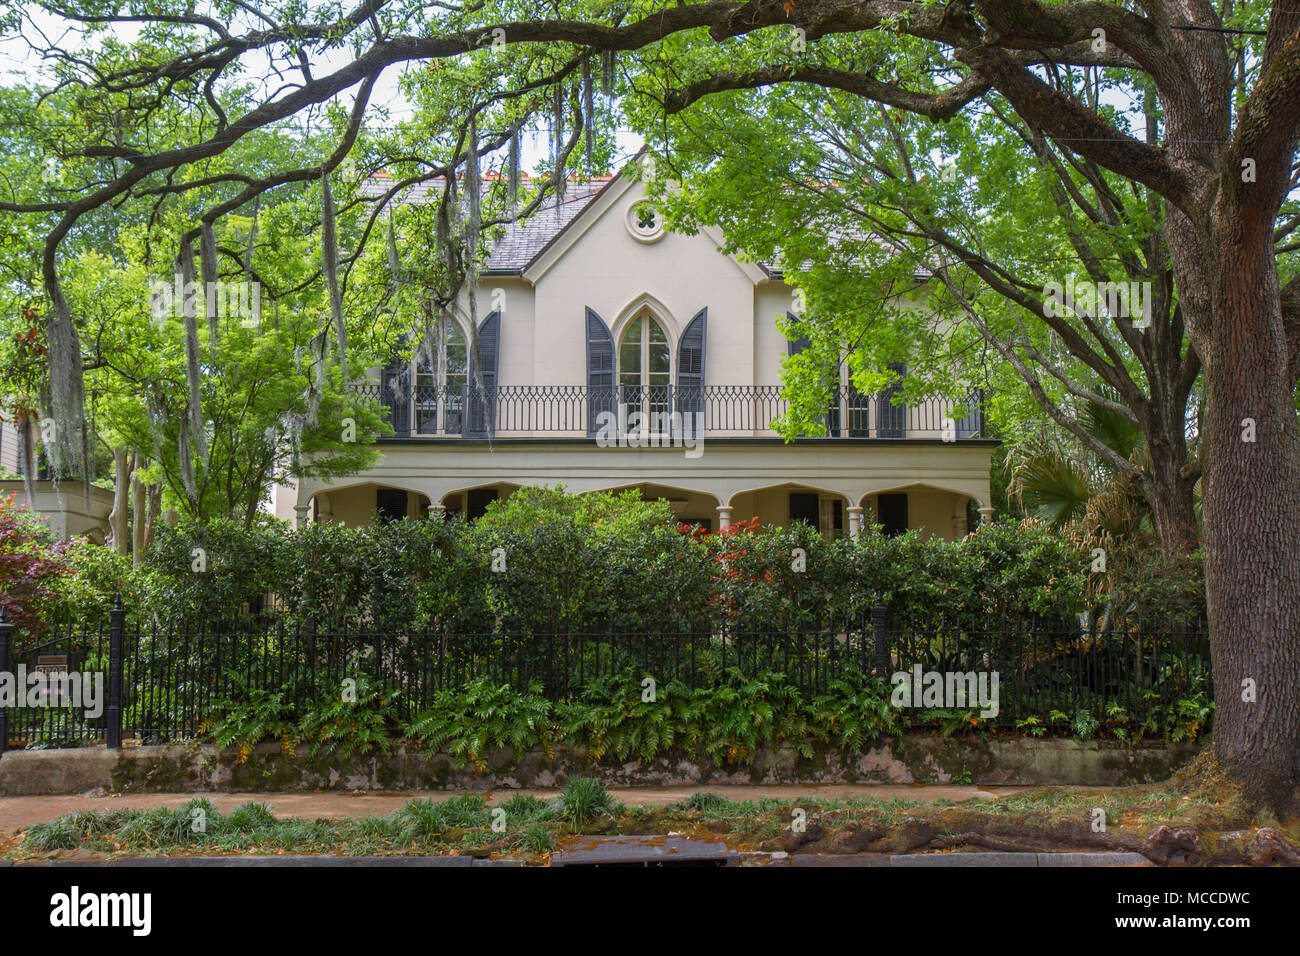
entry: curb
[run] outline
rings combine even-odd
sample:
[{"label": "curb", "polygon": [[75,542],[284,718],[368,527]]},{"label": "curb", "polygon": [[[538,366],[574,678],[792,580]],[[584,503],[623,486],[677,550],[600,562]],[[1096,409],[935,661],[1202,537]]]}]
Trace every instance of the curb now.
[{"label": "curb", "polygon": [[954,853],[933,853],[891,856],[888,864],[892,867],[1088,867],[1111,866],[1155,866],[1152,862],[1140,854],[1132,852],[958,852]]}]

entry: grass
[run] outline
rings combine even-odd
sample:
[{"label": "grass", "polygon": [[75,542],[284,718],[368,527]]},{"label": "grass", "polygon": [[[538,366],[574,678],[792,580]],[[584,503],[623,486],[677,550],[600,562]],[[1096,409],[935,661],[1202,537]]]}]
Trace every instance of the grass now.
[{"label": "grass", "polygon": [[[440,801],[413,799],[393,814],[382,817],[329,819],[276,818],[265,804],[250,801],[223,815],[207,799],[197,798],[178,808],[78,812],[30,827],[20,841],[10,842],[3,852],[12,859],[30,859],[74,849],[108,856],[261,854],[338,855],[427,855],[463,854],[517,858],[540,864],[571,834],[648,834],[673,832],[720,837],[737,850],[795,849],[820,852],[899,852],[966,847],[984,848],[1099,849],[1105,846],[1137,849],[1160,824],[1197,827],[1207,854],[1220,847],[1216,833],[1277,821],[1243,819],[1230,800],[1172,783],[1119,788],[1045,788],[961,804],[872,798],[731,801],[721,794],[700,792],[668,806],[623,806],[595,779],[574,777],[555,799],[516,794],[499,805],[503,818],[480,795],[467,794]],[[1300,820],[1279,827],[1291,844],[1300,839]],[[796,834],[791,826],[795,808],[805,811],[807,830]],[[1096,808],[1104,810],[1107,831],[1099,837],[1092,829]]]}]

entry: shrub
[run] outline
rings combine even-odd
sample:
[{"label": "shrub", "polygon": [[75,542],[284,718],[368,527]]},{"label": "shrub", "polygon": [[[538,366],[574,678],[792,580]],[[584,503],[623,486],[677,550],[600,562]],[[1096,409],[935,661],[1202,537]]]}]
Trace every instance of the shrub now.
[{"label": "shrub", "polygon": [[559,705],[558,710],[565,738],[584,747],[591,758],[598,761],[610,754],[621,760],[634,756],[643,760],[649,760],[672,747],[683,730],[684,710],[690,699],[690,693],[684,685],[674,684],[656,689],[655,700],[645,701],[640,678],[631,670],[615,675],[605,675],[591,683],[577,702]]},{"label": "shrub", "polygon": [[14,495],[0,495],[0,606],[10,624],[33,631],[39,631],[48,621],[53,603],[58,593],[59,582],[68,572],[64,546],[60,545],[39,517],[31,511],[16,504]]},{"label": "shrub", "polygon": [[740,764],[752,758],[760,745],[789,741],[804,757],[811,757],[815,750],[808,736],[808,717],[799,692],[780,674],[767,674],[760,678],[747,679],[733,671],[726,683],[716,688],[695,690],[683,715],[685,726],[683,735],[690,746],[698,748],[717,763]]},{"label": "shrub", "polygon": [[904,713],[890,704],[890,690],[883,680],[858,674],[830,682],[827,693],[815,697],[810,704],[810,722],[827,741],[849,754],[863,752],[882,736],[902,734],[906,726]]}]

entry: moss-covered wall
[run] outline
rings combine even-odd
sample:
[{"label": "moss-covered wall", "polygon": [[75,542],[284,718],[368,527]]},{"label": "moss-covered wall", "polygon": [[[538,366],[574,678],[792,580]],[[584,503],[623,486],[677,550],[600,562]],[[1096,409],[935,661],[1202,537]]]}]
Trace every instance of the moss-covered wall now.
[{"label": "moss-covered wall", "polygon": [[613,785],[677,786],[699,784],[856,783],[961,783],[995,785],[1119,785],[1164,780],[1195,753],[1195,746],[1154,744],[1129,747],[1110,741],[1082,743],[1071,740],[988,740],[910,736],[898,741],[887,740],[862,755],[845,755],[835,750],[820,750],[810,759],[800,757],[792,748],[763,749],[747,764],[729,768],[683,752],[649,761],[592,763],[580,750],[558,749],[550,757],[538,751],[516,757],[510,750],[495,755],[481,774],[459,766],[449,757],[402,750],[382,756],[348,759],[285,754],[274,744],[261,745],[241,763],[234,751],[221,752],[210,746],[157,746],[108,751],[102,748],[9,752],[0,759],[0,796],[78,793],[98,788],[119,792],[274,792],[328,790],[385,790],[485,789],[557,786],[573,772],[598,777]]}]

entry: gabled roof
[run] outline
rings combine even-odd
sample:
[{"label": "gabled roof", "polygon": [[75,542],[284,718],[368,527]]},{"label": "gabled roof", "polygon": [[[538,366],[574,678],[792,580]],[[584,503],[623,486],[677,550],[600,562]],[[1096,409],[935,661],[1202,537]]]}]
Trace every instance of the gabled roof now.
[{"label": "gabled roof", "polygon": [[[605,176],[583,181],[571,180],[565,183],[565,194],[558,202],[550,196],[528,219],[505,224],[503,236],[493,245],[483,273],[500,275],[521,274],[578,216],[595,198],[618,177]],[[430,202],[442,189],[442,179],[435,179],[408,187],[401,195],[400,201],[418,205]],[[388,188],[386,173],[379,172],[361,187],[364,194],[379,195]]]},{"label": "gabled roof", "polygon": [[[564,196],[557,202],[552,195],[526,219],[505,224],[503,236],[492,246],[482,275],[525,275],[599,198],[618,183],[625,188],[631,184],[622,170],[617,175],[566,181]],[[402,201],[417,204],[430,202],[433,194],[442,188],[441,179],[436,179],[407,188],[401,197]],[[743,263],[733,257],[733,261],[755,281],[764,278],[780,278],[780,271],[762,263]],[[388,187],[381,182],[389,177],[381,171],[362,187],[364,192],[375,196]],[[705,227],[704,231],[721,247],[723,234],[714,229]]]},{"label": "gabled roof", "polygon": [[551,198],[528,219],[507,224],[504,235],[492,248],[484,270],[484,274],[518,274],[523,272],[578,216],[612,181],[613,177],[604,177],[584,182],[571,182],[566,185],[566,193],[558,204]]}]

